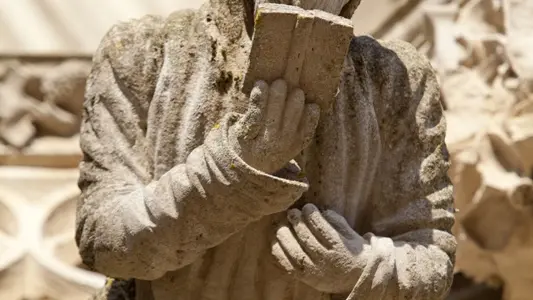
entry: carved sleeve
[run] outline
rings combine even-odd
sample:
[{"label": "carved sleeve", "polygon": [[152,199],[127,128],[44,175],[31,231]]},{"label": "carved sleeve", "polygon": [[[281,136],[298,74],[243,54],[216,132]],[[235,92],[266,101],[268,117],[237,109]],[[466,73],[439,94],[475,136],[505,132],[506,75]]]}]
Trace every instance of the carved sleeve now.
[{"label": "carved sleeve", "polygon": [[208,135],[203,145],[192,151],[184,164],[176,165],[157,180],[153,178],[153,147],[146,135],[147,118],[162,60],[163,35],[160,30],[164,21],[154,17],[145,18],[115,26],[104,38],[95,56],[87,87],[81,135],[81,145],[84,157],[80,167],[79,186],[82,192],[78,207],[76,240],[84,263],[105,275],[117,278],[157,279],[169,271],[177,270],[191,263],[206,250],[221,243],[232,234],[265,215],[285,210],[307,189],[307,185],[297,180],[298,168],[286,168],[279,178],[262,173],[245,164],[235,153],[227,138],[228,127],[239,116],[231,115]]},{"label": "carved sleeve", "polygon": [[366,85],[365,92],[373,101],[380,133],[381,154],[368,210],[372,221],[370,231],[365,237],[368,243],[364,251],[358,257],[365,260],[365,267],[349,299],[443,299],[450,287],[453,275],[453,263],[456,243],[451,233],[454,217],[450,211],[452,206],[452,187],[447,176],[448,160],[445,142],[445,121],[439,98],[439,89],[435,74],[427,59],[418,54],[415,48],[404,42],[379,42],[367,37],[355,38],[352,45],[351,56],[359,82]]}]

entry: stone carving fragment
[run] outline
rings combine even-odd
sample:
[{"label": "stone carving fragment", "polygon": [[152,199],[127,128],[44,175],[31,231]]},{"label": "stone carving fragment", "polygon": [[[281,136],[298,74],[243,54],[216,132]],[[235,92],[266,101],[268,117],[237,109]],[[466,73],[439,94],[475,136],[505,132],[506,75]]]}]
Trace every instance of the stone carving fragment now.
[{"label": "stone carving fragment", "polygon": [[[494,284],[504,283],[506,299],[513,300],[527,299],[531,293],[527,271],[532,266],[530,242],[533,238],[530,233],[533,225],[531,214],[531,205],[533,198],[533,184],[531,180],[533,140],[533,116],[532,112],[505,111],[472,118],[472,112],[468,115],[451,112],[447,114],[450,123],[457,122],[450,128],[448,141],[452,160],[450,175],[455,185],[455,199],[458,210],[458,222],[455,230],[459,243],[457,258],[457,269],[483,282]],[[466,128],[470,135],[458,134]],[[469,117],[471,123],[462,121]]]},{"label": "stone carving fragment", "polygon": [[507,37],[505,52],[512,69],[517,73],[518,78],[526,84],[529,92],[533,92],[533,52],[530,50],[533,49],[533,19],[533,1],[523,0],[502,0],[503,6],[504,26]]},{"label": "stone carving fragment", "polygon": [[[532,180],[533,162],[533,98],[530,90],[533,61],[531,54],[531,28],[533,13],[532,1],[505,0],[501,1],[472,0],[456,2],[459,8],[458,17],[452,23],[458,28],[454,46],[448,33],[434,31],[437,50],[439,41],[448,41],[448,46],[432,53],[436,67],[440,70],[444,101],[447,107],[446,117],[448,122],[447,141],[452,163],[449,173],[454,185],[455,204],[458,211],[454,231],[459,243],[455,268],[481,282],[504,286],[506,300],[521,300],[530,299],[532,294],[530,270],[533,266],[533,250],[531,244],[533,240],[533,184]],[[451,56],[459,46],[464,54],[456,65],[457,59]],[[433,27],[438,29],[443,21],[430,16]]]},{"label": "stone carving fragment", "polygon": [[78,137],[86,79],[90,68],[89,60],[83,59],[49,60],[45,59],[30,61],[24,57],[17,60],[6,60],[0,61],[0,116],[0,165],[15,165],[53,167],[74,167],[78,164],[80,157]]},{"label": "stone carving fragment", "polygon": [[58,65],[45,65],[23,64],[15,62],[4,62],[4,68],[0,85],[0,105],[2,109],[0,113],[0,142],[9,147],[20,150],[30,145],[35,138],[47,136],[53,136],[65,138],[78,134],[86,79],[90,66],[86,61],[68,60]]},{"label": "stone carving fragment", "polygon": [[433,56],[437,59],[436,63],[442,72],[452,71],[457,69],[461,60],[462,53],[460,48],[456,42],[456,35],[455,19],[459,10],[459,7],[457,3],[448,3],[444,4],[440,3],[434,3],[437,1],[426,1],[424,4],[424,11],[429,19],[432,26],[433,40]]},{"label": "stone carving fragment", "polygon": [[[61,168],[76,168],[80,159],[78,135],[86,80],[90,65],[87,59],[20,57],[14,59],[0,59],[0,300],[39,299],[55,299],[84,300],[103,285],[104,279],[101,275],[84,270],[74,240],[75,205],[79,192],[76,184],[78,175],[77,169],[57,170]],[[49,167],[56,170],[42,168]]]}]

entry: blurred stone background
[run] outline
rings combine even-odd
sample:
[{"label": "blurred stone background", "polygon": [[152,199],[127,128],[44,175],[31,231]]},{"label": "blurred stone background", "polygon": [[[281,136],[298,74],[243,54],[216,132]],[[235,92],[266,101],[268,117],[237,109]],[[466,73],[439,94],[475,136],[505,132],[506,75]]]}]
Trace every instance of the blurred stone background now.
[{"label": "blurred stone background", "polygon": [[[353,18],[356,34],[370,34],[377,38],[406,40],[414,45],[433,62],[442,84],[442,101],[448,121],[448,145],[452,163],[450,175],[454,183],[458,221],[454,229],[459,242],[456,279],[449,300],[486,299],[526,300],[533,299],[531,268],[533,264],[530,238],[533,233],[531,173],[533,169],[533,112],[530,88],[533,71],[531,53],[533,26],[533,0],[364,0]],[[0,300],[40,299],[67,300],[85,299],[104,284],[104,278],[85,269],[79,258],[74,240],[74,225],[76,202],[79,192],[76,184],[80,157],[78,135],[85,80],[90,68],[91,56],[105,32],[116,22],[149,14],[167,15],[174,10],[199,7],[203,1],[181,0],[0,0]]]}]

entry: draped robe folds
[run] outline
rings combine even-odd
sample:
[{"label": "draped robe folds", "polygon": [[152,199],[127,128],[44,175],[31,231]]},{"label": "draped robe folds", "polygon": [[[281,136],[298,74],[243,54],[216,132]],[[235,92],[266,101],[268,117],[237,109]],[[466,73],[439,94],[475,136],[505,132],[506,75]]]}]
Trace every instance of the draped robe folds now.
[{"label": "draped robe folds", "polygon": [[[242,5],[230,0],[212,0],[198,10],[182,10],[165,18],[149,16],[116,25],[104,37],[94,59],[87,87],[81,136],[83,155],[79,185],[82,193],[78,208],[76,238],[84,263],[107,276],[124,279],[135,278],[138,299],[215,299],[219,300],[272,299],[442,299],[451,285],[455,242],[450,232],[454,220],[452,212],[452,188],[447,177],[448,161],[444,140],[445,125],[435,75],[428,61],[404,42],[381,42],[368,37],[354,37],[347,55],[338,95],[332,111],[322,115],[313,143],[297,160],[301,169],[287,168],[274,175],[265,174],[249,166],[236,155],[226,134],[232,119],[223,117],[229,112],[244,113],[247,99],[240,91],[250,41],[243,18],[247,15]],[[334,210],[344,216],[350,225],[367,240],[369,247],[355,255],[365,266],[349,293],[329,295],[320,292],[288,275],[275,263],[270,251],[275,220],[298,200]]]}]

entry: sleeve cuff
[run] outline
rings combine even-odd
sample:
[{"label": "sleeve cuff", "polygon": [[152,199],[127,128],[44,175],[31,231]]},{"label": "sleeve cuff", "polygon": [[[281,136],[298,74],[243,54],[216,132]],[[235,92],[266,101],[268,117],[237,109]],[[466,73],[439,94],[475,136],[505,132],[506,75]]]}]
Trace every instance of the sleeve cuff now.
[{"label": "sleeve cuff", "polygon": [[239,119],[239,114],[231,113],[226,116],[217,128],[213,129],[204,142],[206,161],[210,172],[218,172],[217,176],[222,179],[221,183],[231,188],[221,189],[226,193],[232,193],[237,198],[243,198],[250,201],[242,201],[242,208],[254,212],[260,211],[264,214],[271,214],[286,210],[296,201],[297,201],[308,188],[308,184],[306,178],[302,174],[300,167],[293,160],[283,169],[273,175],[268,174],[252,167],[239,157],[230,142],[229,137],[229,127]]}]

